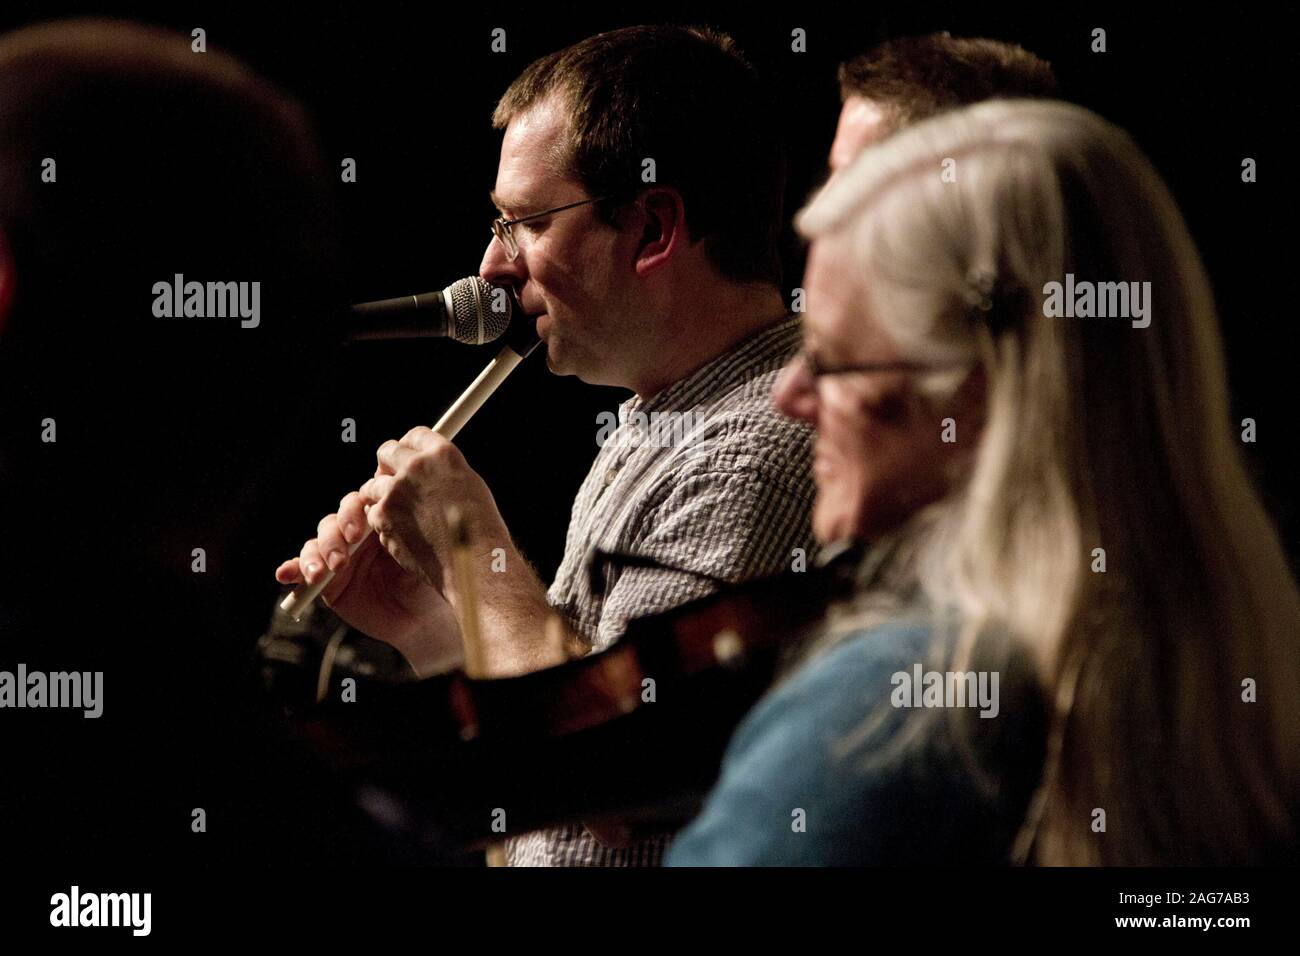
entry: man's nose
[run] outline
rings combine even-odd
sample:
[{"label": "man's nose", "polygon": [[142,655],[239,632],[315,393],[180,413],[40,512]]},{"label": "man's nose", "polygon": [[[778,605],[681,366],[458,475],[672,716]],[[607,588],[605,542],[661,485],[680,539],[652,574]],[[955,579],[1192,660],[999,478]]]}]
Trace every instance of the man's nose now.
[{"label": "man's nose", "polygon": [[786,416],[816,425],[818,400],[816,383],[808,371],[807,364],[798,355],[781,370],[773,389],[773,401],[777,408]]},{"label": "man's nose", "polygon": [[523,254],[518,255],[513,262],[509,261],[502,243],[493,236],[490,240],[480,264],[479,274],[486,282],[502,286],[521,285],[526,277]]}]

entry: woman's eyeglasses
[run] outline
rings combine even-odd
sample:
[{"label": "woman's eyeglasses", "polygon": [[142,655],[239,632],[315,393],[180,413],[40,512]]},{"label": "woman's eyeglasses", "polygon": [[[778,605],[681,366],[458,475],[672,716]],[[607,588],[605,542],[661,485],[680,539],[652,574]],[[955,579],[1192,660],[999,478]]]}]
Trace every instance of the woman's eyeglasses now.
[{"label": "woman's eyeglasses", "polygon": [[801,363],[812,380],[815,381],[823,377],[857,373],[867,373],[893,371],[902,372],[929,372],[960,367],[969,363],[963,362],[931,363],[922,363],[907,361],[892,361],[830,365],[822,361],[809,348],[804,348],[797,354],[795,361]]}]

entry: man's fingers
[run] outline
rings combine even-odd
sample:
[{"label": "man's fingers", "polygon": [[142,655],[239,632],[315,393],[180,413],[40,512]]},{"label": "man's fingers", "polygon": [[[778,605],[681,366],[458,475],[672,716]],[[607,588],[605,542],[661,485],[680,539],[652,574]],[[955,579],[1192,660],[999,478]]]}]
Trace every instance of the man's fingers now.
[{"label": "man's fingers", "polygon": [[379,447],[376,455],[380,471],[385,474],[395,474],[406,461],[415,453],[413,449],[403,444],[393,440],[389,440]]},{"label": "man's fingers", "polygon": [[351,492],[340,501],[337,517],[338,526],[347,544],[353,544],[363,536],[367,523],[364,498],[357,492]]},{"label": "man's fingers", "polygon": [[309,539],[304,545],[299,557],[300,564],[305,582],[314,584],[324,572],[326,567],[316,539]]},{"label": "man's fingers", "polygon": [[[393,475],[382,475],[373,477],[363,484],[357,493],[363,506],[372,505],[380,501],[388,492],[391,488],[395,479]],[[372,509],[364,508],[367,514]]]},{"label": "man's fingers", "polygon": [[440,441],[447,441],[427,426],[418,426],[411,429],[406,433],[401,441],[401,445],[414,449],[420,449],[434,446]]},{"label": "man's fingers", "polygon": [[340,528],[337,514],[330,514],[321,520],[317,529],[317,545],[319,551],[330,570],[336,570],[346,562],[347,558],[348,544]]},{"label": "man's fingers", "polygon": [[276,569],[275,576],[277,581],[282,584],[295,584],[302,583],[303,579],[299,558],[295,557],[284,562]]}]

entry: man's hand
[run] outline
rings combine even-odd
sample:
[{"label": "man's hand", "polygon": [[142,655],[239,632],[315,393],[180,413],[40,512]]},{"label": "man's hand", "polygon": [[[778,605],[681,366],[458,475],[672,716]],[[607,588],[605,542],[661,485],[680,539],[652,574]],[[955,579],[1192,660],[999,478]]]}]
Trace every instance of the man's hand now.
[{"label": "man's hand", "polygon": [[[320,521],[317,538],[307,541],[299,557],[283,563],[275,574],[281,583],[316,582],[328,567],[336,573],[322,597],[349,624],[398,648],[422,675],[459,648],[458,614],[465,611],[460,607],[444,510],[449,503],[459,506],[469,532],[472,551],[470,566],[475,579],[486,669],[491,676],[514,675],[561,662],[565,658],[547,643],[544,630],[551,613],[541,582],[515,547],[489,489],[452,443],[422,426],[378,448],[376,476],[341,501],[338,512]],[[368,525],[375,532],[350,559],[347,552]]]},{"label": "man's hand", "polygon": [[416,427],[398,441],[386,441],[378,450],[376,475],[358,490],[369,521],[388,553],[409,573],[420,574],[457,604],[449,531],[444,510],[451,504],[458,506],[466,523],[473,551],[473,564],[477,577],[490,568],[494,548],[513,550],[510,536],[488,487],[452,443],[427,427]]},{"label": "man's hand", "polygon": [[448,668],[462,659],[458,621],[446,599],[424,574],[410,572],[393,559],[375,535],[370,534],[351,558],[347,553],[349,546],[360,538],[368,525],[366,507],[359,493],[353,492],[341,500],[338,512],[324,517],[318,525],[317,536],[305,543],[299,556],[282,563],[275,574],[281,584],[315,583],[330,567],[336,574],[321,597],[349,625],[400,650],[421,677]]}]

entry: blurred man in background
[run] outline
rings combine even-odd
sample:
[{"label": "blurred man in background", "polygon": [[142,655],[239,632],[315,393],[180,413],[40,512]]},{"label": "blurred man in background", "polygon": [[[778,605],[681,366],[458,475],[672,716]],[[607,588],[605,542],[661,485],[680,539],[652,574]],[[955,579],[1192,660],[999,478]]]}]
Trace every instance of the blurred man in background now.
[{"label": "blurred man in background", "polygon": [[[294,497],[278,475],[300,431],[300,406],[280,400],[285,385],[323,373],[320,324],[338,304],[339,247],[331,191],[313,132],[300,105],[237,61],[219,52],[194,53],[188,36],[122,22],[82,20],[35,26],[0,37],[0,499],[5,531],[0,599],[0,671],[103,672],[102,715],[86,720],[79,711],[5,710],[7,770],[0,799],[2,841],[91,855],[184,853],[187,860],[249,847],[313,853],[329,823],[312,815],[321,802],[275,797],[269,768],[290,765],[270,758],[246,682],[253,641],[268,612],[256,558],[307,518],[284,508]],[[208,315],[208,282],[258,290],[257,322],[229,311]],[[192,307],[163,317],[156,285],[172,287],[179,275],[205,288]],[[202,808],[211,831],[239,832],[241,839],[206,840],[190,829]]]},{"label": "blurred man in background", "polygon": [[890,39],[839,66],[842,108],[829,159],[831,173],[838,172],[868,146],[917,121],[947,110],[993,98],[1041,98],[1057,96],[1057,82],[1049,64],[1016,44],[984,38],[955,38],[945,32],[931,35]]}]

